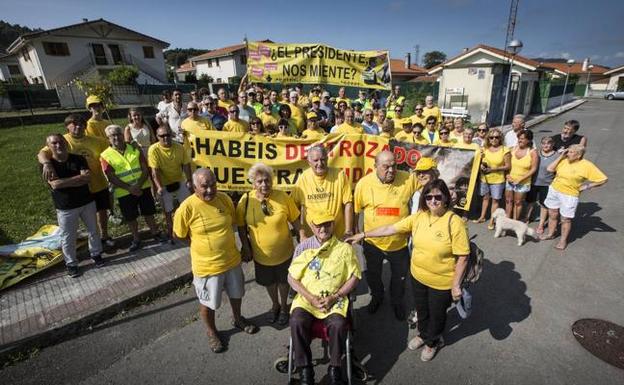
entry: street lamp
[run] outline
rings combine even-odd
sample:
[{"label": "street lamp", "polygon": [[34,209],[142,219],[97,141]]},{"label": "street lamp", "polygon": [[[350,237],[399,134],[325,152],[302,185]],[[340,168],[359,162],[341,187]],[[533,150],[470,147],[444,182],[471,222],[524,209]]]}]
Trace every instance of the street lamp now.
[{"label": "street lamp", "polygon": [[572,59],[568,59],[566,63],[567,63],[568,67],[568,70],[566,74],[566,77],[564,85],[563,93],[561,97],[560,109],[560,111],[563,105],[569,76],[569,72],[570,74],[571,66],[576,62]]},{"label": "street lamp", "polygon": [[523,46],[523,44],[520,40],[514,39],[509,43],[508,48],[511,55],[510,62],[510,66],[507,87],[504,103],[502,118],[501,123],[501,128],[504,126],[507,109],[508,100],[511,87],[511,82],[513,66],[513,62],[515,55],[519,53]]}]

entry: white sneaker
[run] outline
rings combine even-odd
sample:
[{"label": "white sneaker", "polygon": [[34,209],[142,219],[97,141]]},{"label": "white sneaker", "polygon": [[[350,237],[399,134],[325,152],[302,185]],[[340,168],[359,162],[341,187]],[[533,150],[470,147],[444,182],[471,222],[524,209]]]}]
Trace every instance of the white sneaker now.
[{"label": "white sneaker", "polygon": [[419,336],[415,336],[415,337],[411,339],[408,343],[408,349],[413,350],[411,351],[416,350],[423,346],[425,344],[424,343],[423,339]]},{"label": "white sneaker", "polygon": [[444,342],[441,337],[439,341],[434,347],[431,347],[425,346],[422,351],[420,357],[422,361],[427,362],[432,360],[435,356],[438,350],[444,345]]}]

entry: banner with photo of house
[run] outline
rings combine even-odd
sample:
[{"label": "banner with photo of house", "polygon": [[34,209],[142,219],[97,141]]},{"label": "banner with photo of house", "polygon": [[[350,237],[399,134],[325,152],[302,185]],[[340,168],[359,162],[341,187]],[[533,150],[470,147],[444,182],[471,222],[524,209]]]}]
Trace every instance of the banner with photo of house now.
[{"label": "banner with photo of house", "polygon": [[424,156],[436,159],[441,176],[457,196],[457,208],[469,208],[479,168],[479,153],[471,150],[415,145],[388,139],[374,135],[346,134],[329,134],[319,141],[287,137],[277,138],[262,136],[254,136],[244,133],[233,133],[213,131],[196,131],[191,133],[189,139],[193,149],[193,159],[196,166],[212,168],[216,176],[218,188],[222,191],[249,191],[252,187],[247,177],[248,170],[255,163],[262,162],[272,167],[274,171],[274,188],[287,191],[292,190],[299,176],[308,166],[306,159],[308,150],[312,145],[321,144],[328,149],[329,157],[328,161],[329,167],[342,168],[353,185],[366,174],[373,172],[375,155],[380,151],[389,149],[394,152],[400,169],[408,171],[413,169],[420,157]]},{"label": "banner with photo of house", "polygon": [[364,88],[388,90],[391,88],[391,77],[388,51],[375,50],[371,51],[363,51],[343,50],[320,44],[288,44],[257,42],[248,42],[247,73],[249,82],[289,84],[294,83],[317,84],[326,84]]}]

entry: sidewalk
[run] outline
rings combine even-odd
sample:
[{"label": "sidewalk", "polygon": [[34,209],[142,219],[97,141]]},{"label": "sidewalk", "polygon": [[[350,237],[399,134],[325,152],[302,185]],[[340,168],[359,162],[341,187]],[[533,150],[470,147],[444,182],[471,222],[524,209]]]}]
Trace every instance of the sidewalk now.
[{"label": "sidewalk", "polygon": [[[573,109],[586,102],[587,102],[587,99],[577,99],[563,105],[564,106],[554,108],[542,114],[538,115],[529,116],[525,123],[525,127],[529,128],[536,125],[541,123],[551,118]],[[502,127],[509,129],[511,128],[511,123]],[[501,128],[499,125],[495,128]]]},{"label": "sidewalk", "polygon": [[54,268],[49,272],[40,277],[34,277],[13,287],[0,294],[0,356],[15,350],[46,345],[104,316],[120,311],[125,304],[137,298],[191,278],[189,250],[186,244],[179,243],[175,246],[149,243],[143,249],[129,254],[125,248],[112,255],[105,255],[107,266],[97,269],[90,259],[82,261],[80,265],[83,275],[77,278],[70,278],[65,272],[64,268]]}]

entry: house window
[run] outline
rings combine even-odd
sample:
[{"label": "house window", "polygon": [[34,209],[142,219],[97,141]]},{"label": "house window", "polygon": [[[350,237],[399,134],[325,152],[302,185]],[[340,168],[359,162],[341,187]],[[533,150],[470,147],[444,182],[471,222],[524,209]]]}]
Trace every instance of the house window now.
[{"label": "house window", "polygon": [[151,46],[142,46],[143,50],[144,58],[152,59],[155,58],[154,52],[154,48]]},{"label": "house window", "polygon": [[10,76],[19,76],[22,74],[18,65],[10,65],[9,63],[8,68],[8,69]]},{"label": "house window", "polygon": [[69,56],[70,54],[69,49],[67,43],[61,42],[42,42],[45,53],[50,56]]},{"label": "house window", "polygon": [[219,63],[219,58],[217,58],[215,59],[216,63],[216,66],[219,67],[220,66]]},{"label": "house window", "polygon": [[104,46],[101,44],[92,44],[92,49],[95,62],[96,65],[107,65],[108,63],[104,49]]},{"label": "house window", "polygon": [[217,78],[217,83],[222,83],[222,78]]},{"label": "house window", "polygon": [[247,63],[247,57],[245,55],[241,55],[240,58],[240,64],[242,65],[246,65]]},{"label": "house window", "polygon": [[208,59],[207,61],[207,65],[210,69],[212,66],[212,59]]},{"label": "house window", "polygon": [[29,49],[25,48],[22,51],[22,55],[24,60],[26,61],[30,61]]}]

